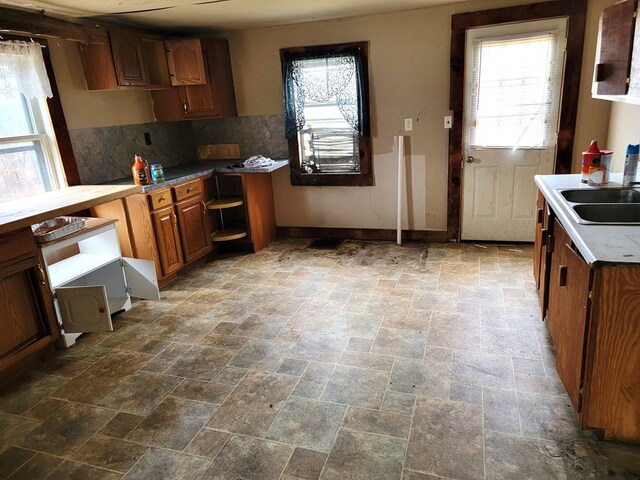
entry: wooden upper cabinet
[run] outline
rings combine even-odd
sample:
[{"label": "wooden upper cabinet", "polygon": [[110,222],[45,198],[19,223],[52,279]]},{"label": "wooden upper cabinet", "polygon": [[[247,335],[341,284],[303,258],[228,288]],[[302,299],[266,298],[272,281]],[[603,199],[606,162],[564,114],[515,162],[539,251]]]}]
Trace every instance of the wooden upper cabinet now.
[{"label": "wooden upper cabinet", "polygon": [[604,9],[600,21],[600,28],[596,64],[595,83],[594,94],[599,95],[626,95],[629,91],[636,19],[635,14],[637,7],[637,0],[625,0]]},{"label": "wooden upper cabinet", "polygon": [[173,39],[171,40],[165,40],[166,57],[172,86],[195,85],[202,85],[207,83],[201,44],[200,39]]},{"label": "wooden upper cabinet", "polygon": [[222,39],[201,39],[201,44],[205,71],[206,85],[189,85],[176,87],[165,90],[151,92],[154,104],[154,111],[158,120],[165,121],[185,120],[195,118],[215,118],[233,116],[237,114],[230,57],[228,43]]},{"label": "wooden upper cabinet", "polygon": [[110,32],[110,41],[118,85],[125,86],[139,86],[143,87],[149,85],[149,79],[146,65],[144,61],[143,52],[141,42],[138,36],[131,34],[125,34],[118,32]]}]

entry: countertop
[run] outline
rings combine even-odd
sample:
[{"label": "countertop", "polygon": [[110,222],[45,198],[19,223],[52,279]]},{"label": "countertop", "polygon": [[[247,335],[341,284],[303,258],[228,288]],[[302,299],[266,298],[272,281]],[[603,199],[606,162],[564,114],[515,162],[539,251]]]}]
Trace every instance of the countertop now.
[{"label": "countertop", "polygon": [[[274,160],[273,164],[268,166],[248,168],[244,167],[228,167],[235,164],[241,164],[242,160],[202,160],[176,166],[164,168],[165,181],[149,185],[146,185],[142,187],[145,192],[150,191],[193,179],[211,173],[270,173],[289,164],[289,159]],[[115,180],[107,183],[107,185],[132,185],[133,181],[131,177]]]},{"label": "countertop", "polygon": [[592,187],[581,183],[579,173],[569,175],[536,175],[535,180],[536,184],[542,193],[585,260],[591,267],[597,267],[606,264],[640,264],[640,226],[584,224],[577,223],[570,211],[571,207],[565,201],[557,189],[575,188],[586,189],[621,187],[621,180],[622,174],[613,174],[610,183],[602,187]]},{"label": "countertop", "polygon": [[141,187],[133,185],[128,186],[112,185],[82,185],[65,188],[6,202],[0,203],[0,234],[8,233],[58,216],[71,214],[94,206],[141,192]]}]

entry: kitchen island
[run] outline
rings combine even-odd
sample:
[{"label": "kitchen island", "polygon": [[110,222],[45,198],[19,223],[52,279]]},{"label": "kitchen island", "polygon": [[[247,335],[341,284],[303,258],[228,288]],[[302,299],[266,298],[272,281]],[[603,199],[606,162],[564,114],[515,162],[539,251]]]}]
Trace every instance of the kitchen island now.
[{"label": "kitchen island", "polygon": [[0,204],[0,331],[0,382],[14,374],[47,352],[53,350],[53,342],[60,337],[60,330],[57,322],[53,299],[41,254],[30,226],[57,216],[70,215],[99,205],[105,202],[115,201],[140,193],[140,186],[74,186]]},{"label": "kitchen island", "polygon": [[[577,414],[581,427],[601,430],[605,438],[640,443],[640,328],[640,224],[619,224],[604,218],[597,222],[584,221],[576,212],[577,202],[568,201],[562,193],[566,189],[578,190],[585,204],[597,189],[580,183],[580,175],[535,176],[539,191],[534,273],[543,312],[556,352],[556,368]],[[605,188],[620,188],[619,175],[615,176]]]}]

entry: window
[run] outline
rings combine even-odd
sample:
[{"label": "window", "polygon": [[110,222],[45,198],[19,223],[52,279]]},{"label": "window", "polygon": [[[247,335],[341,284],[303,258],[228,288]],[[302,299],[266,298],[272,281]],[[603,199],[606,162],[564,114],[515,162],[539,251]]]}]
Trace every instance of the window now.
[{"label": "window", "polygon": [[55,189],[64,185],[64,176],[59,159],[52,126],[45,98],[52,95],[39,44],[27,42],[0,41],[0,202],[11,200]]},{"label": "window", "polygon": [[552,113],[554,90],[554,81],[556,73],[556,57],[558,38],[558,31],[551,31],[510,37],[476,39],[473,74],[473,90],[471,102],[471,123],[469,145],[475,147],[543,148],[549,144],[549,136],[555,129],[555,120]]},{"label": "window", "polygon": [[373,185],[369,125],[367,54],[367,42],[347,44],[281,49],[281,56],[283,71],[285,114],[285,132],[289,142],[289,150],[292,158],[291,181],[293,185]]}]

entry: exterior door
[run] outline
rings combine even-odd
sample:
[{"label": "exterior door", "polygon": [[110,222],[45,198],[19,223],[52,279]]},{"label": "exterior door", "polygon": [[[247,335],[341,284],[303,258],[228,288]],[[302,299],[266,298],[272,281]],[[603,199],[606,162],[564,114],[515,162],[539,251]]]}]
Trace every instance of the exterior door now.
[{"label": "exterior door", "polygon": [[467,33],[465,60],[464,147],[461,236],[462,240],[533,241],[535,233],[536,209],[536,189],[533,177],[537,174],[551,174],[554,170],[559,109],[564,66],[566,39],[566,18],[555,19],[469,29]]}]

